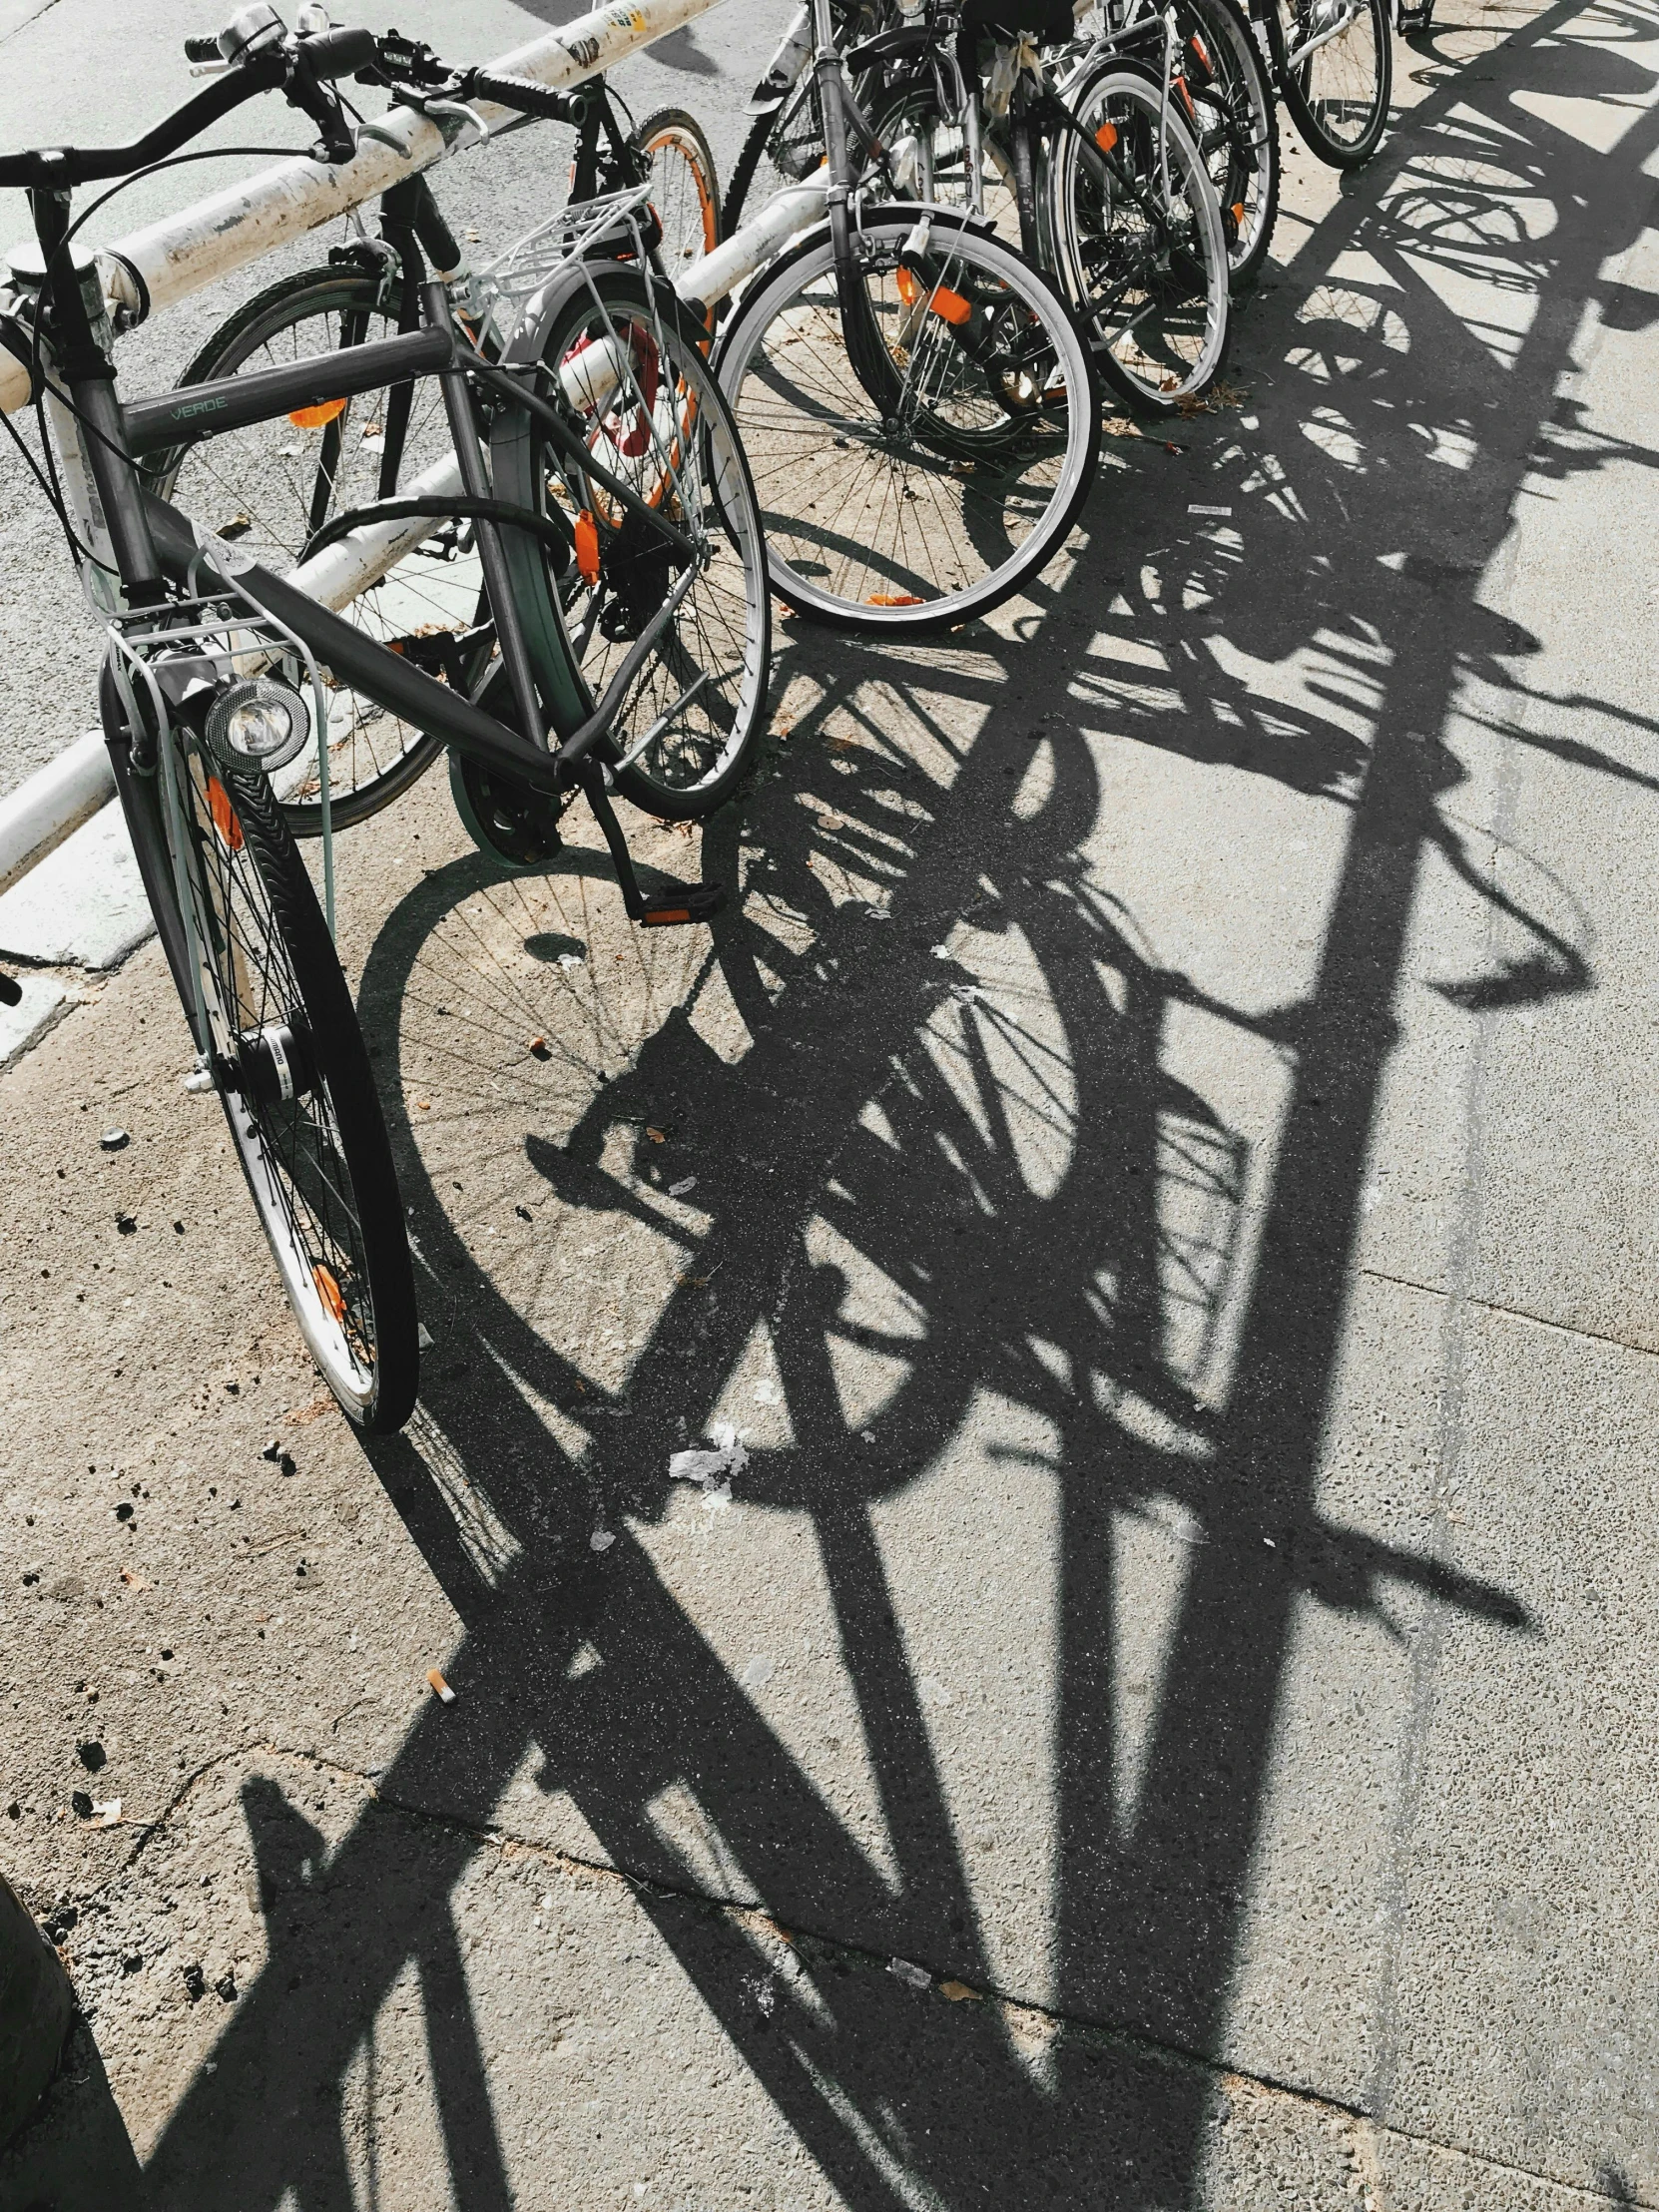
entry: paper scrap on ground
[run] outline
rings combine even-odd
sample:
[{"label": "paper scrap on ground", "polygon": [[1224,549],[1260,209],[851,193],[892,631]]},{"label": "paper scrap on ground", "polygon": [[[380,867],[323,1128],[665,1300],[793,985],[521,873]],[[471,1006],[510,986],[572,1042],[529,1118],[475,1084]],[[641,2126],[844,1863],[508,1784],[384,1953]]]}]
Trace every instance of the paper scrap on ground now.
[{"label": "paper scrap on ground", "polygon": [[688,1176],[668,1186],[668,1195],[675,1198],[682,1197],[694,1190],[698,1179],[694,1176]]},{"label": "paper scrap on ground", "polygon": [[887,1971],[914,1988],[923,1989],[931,1987],[931,1977],[922,1966],[895,1956],[889,1959]]},{"label": "paper scrap on ground", "polygon": [[1216,505],[1190,504],[1188,509],[1189,515],[1224,518],[1231,517],[1233,510],[1231,505]]},{"label": "paper scrap on ground", "polygon": [[106,1801],[92,1801],[92,1825],[103,1828],[121,1825],[123,1799],[116,1797]]},{"label": "paper scrap on ground", "polygon": [[683,1450],[672,1454],[669,1464],[670,1478],[694,1482],[704,1490],[706,1506],[713,1508],[731,1503],[731,1481],[748,1463],[748,1451],[731,1424],[721,1424],[711,1431],[712,1448]]},{"label": "paper scrap on ground", "polygon": [[614,1545],[615,1537],[613,1532],[600,1528],[593,1531],[590,1536],[590,1547],[596,1552],[602,1552]]}]

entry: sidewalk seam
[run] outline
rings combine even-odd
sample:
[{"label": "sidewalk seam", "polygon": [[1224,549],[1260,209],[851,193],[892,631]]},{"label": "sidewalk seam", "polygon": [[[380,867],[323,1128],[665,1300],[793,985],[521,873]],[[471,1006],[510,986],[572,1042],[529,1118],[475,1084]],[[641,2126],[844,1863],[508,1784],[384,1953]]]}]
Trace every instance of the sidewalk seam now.
[{"label": "sidewalk seam", "polygon": [[1603,1344],[1643,1359],[1659,1359],[1659,1351],[1630,1343],[1611,1334],[1553,1320],[1516,1307],[1466,1294],[1455,1294],[1442,1287],[1425,1284],[1376,1268],[1362,1267],[1356,1272],[1359,1276],[1412,1290],[1427,1297],[1449,1302],[1455,1297],[1459,1303],[1551,1332],[1588,1342]]},{"label": "sidewalk seam", "polygon": [[[602,1876],[640,1893],[765,1924],[787,1942],[800,1938],[885,1971],[890,1954],[792,1920],[787,1926],[767,1904],[722,1897],[698,1889],[682,1888],[614,1863],[591,1861],[568,1851],[407,1801],[384,1792],[373,1775],[312,1749],[304,1750],[264,1739],[232,1748],[208,1760],[180,1789],[166,1812],[150,1823],[138,1849],[142,1850],[204,1774],[227,1759],[261,1750],[353,1778],[383,1807],[425,1825],[459,1831],[499,1850],[584,1874]],[[1654,2200],[1637,2196],[1609,2197],[1605,2192],[1375,2117],[1361,2106],[1267,2073],[1218,2059],[1136,2027],[1066,2012],[988,1984],[966,1984],[976,1997],[1129,2046],[1161,2060],[1189,2066],[1223,2081],[1239,2081],[1322,2112],[1340,2115],[1375,2131],[1546,2187],[1587,2204],[1622,2203],[1636,2212],[1659,2212]],[[940,1981],[956,1977],[929,1970],[936,1995]]]}]

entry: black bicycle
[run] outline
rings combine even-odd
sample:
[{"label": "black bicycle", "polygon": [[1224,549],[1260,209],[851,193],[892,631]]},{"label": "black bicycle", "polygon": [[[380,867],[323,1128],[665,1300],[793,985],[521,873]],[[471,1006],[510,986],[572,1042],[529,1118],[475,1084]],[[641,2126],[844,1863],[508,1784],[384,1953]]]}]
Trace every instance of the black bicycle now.
[{"label": "black bicycle", "polygon": [[[560,817],[580,792],[600,822],[631,917],[653,928],[705,921],[723,904],[718,885],[639,886],[610,795],[622,789],[660,812],[705,813],[732,789],[764,714],[771,620],[758,506],[731,412],[706,363],[707,330],[652,265],[660,233],[645,183],[569,206],[496,263],[487,301],[496,340],[487,351],[452,317],[445,286],[403,256],[399,276],[421,303],[418,327],[144,400],[119,399],[101,286],[70,210],[76,188],[155,169],[231,110],[267,92],[280,94],[317,124],[320,161],[343,162],[355,147],[336,81],[353,70],[411,104],[479,100],[564,122],[570,103],[530,82],[445,68],[421,45],[356,29],[294,35],[267,8],[247,10],[214,46],[231,67],[141,141],[115,150],[46,149],[0,159],[0,183],[27,189],[39,245],[39,273],[0,334],[28,363],[45,459],[36,469],[109,632],[99,699],[119,794],[198,1056],[193,1086],[219,1092],[245,1176],[308,1347],[343,1408],[366,1429],[404,1421],[418,1386],[417,1322],[408,1246],[385,1127],[350,994],[273,782],[313,763],[326,853],[330,718],[342,689],[452,749],[483,840],[508,864],[544,866],[558,847]],[[428,476],[324,521],[292,574],[280,576],[221,514],[195,521],[145,481],[209,434],[266,422],[320,439],[351,396],[409,391],[409,423],[434,385],[449,443],[449,489]],[[475,623],[399,653],[334,612],[322,598],[438,522],[471,532],[482,582]]]}]

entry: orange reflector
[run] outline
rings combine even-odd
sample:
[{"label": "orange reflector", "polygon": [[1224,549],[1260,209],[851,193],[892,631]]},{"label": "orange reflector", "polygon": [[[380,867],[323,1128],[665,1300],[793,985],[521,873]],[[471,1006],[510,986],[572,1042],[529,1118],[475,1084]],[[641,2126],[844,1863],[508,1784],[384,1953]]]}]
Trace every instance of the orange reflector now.
[{"label": "orange reflector", "polygon": [[878,607],[899,607],[920,605],[925,602],[917,595],[899,595],[875,594],[868,597],[865,603]]},{"label": "orange reflector", "polygon": [[1115,125],[1109,122],[1101,125],[1094,135],[1096,144],[1103,153],[1110,153],[1118,143],[1119,134]]},{"label": "orange reflector", "polygon": [[1195,32],[1190,36],[1189,43],[1191,50],[1203,67],[1213,75],[1213,65],[1207,49],[1199,35]]},{"label": "orange reflector", "polygon": [[689,924],[692,918],[689,908],[657,909],[649,911],[641,917],[641,925],[649,927],[682,924]]},{"label": "orange reflector", "polygon": [[323,426],[343,413],[348,403],[346,397],[321,402],[290,411],[288,418],[293,425],[305,428],[315,428]]},{"label": "orange reflector", "polygon": [[313,1284],[320,1300],[337,1325],[344,1323],[346,1310],[344,1300],[336,1279],[328,1269],[319,1263],[313,1266],[312,1273]]},{"label": "orange reflector", "polygon": [[583,510],[574,524],[574,541],[579,572],[590,588],[598,584],[600,572],[599,545],[596,522],[591,511]]},{"label": "orange reflector", "polygon": [[208,778],[207,795],[211,817],[220,839],[233,852],[240,850],[244,842],[243,830],[229,795],[219,777]]},{"label": "orange reflector", "polygon": [[1171,80],[1190,120],[1197,116],[1195,105],[1184,77],[1178,74]]},{"label": "orange reflector", "polygon": [[896,281],[898,292],[905,305],[913,305],[919,294],[919,287],[913,275],[907,268],[900,266],[896,272]]},{"label": "orange reflector", "polygon": [[1242,227],[1245,216],[1245,205],[1241,203],[1234,203],[1231,210],[1235,224]]}]

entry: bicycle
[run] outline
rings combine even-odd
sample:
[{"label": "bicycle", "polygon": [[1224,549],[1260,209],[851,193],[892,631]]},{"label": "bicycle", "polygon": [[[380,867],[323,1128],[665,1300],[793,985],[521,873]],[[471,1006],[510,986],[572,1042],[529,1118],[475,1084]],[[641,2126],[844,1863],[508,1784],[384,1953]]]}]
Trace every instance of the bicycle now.
[{"label": "bicycle", "polygon": [[[329,522],[367,499],[390,499],[429,469],[437,480],[451,454],[446,412],[434,386],[417,411],[415,385],[406,381],[347,399],[323,421],[264,424],[208,436],[151,462],[146,476],[160,496],[198,507],[218,498],[222,533],[287,570],[300,566]],[[383,195],[375,233],[353,212],[353,238],[331,252],[326,266],[301,271],[259,292],[208,338],[179,379],[191,386],[407,331],[417,326],[426,265],[445,283],[455,317],[487,354],[496,345],[480,283],[423,174]],[[648,181],[662,235],[650,261],[667,277],[682,274],[719,242],[719,187],[713,154],[699,124],[682,109],[662,108],[623,129],[614,90],[599,76],[564,98],[561,119],[575,128],[572,195],[583,200]],[[356,597],[335,606],[381,642],[436,669],[453,657],[456,634],[472,638],[461,667],[472,682],[490,651],[480,568],[467,525],[450,518],[426,534],[406,533],[395,560]],[[342,829],[376,814],[419,780],[445,750],[441,741],[338,687],[330,691],[327,765],[331,827]],[[320,763],[309,755],[279,782],[278,800],[295,836],[316,836],[322,828]],[[476,821],[473,797],[457,773],[454,797],[470,830]]]},{"label": "bicycle", "polygon": [[714,357],[763,495],[771,588],[797,611],[831,627],[917,637],[956,627],[999,606],[1061,548],[1093,480],[1100,432],[1099,390],[1086,336],[1064,293],[970,211],[891,196],[891,164],[845,82],[830,0],[813,0],[814,86],[826,134],[826,164],[814,177],[826,215],[754,277],[721,329]]},{"label": "bicycle", "polygon": [[[705,359],[707,333],[647,262],[657,234],[643,185],[557,216],[502,257],[488,294],[501,345],[493,363],[456,327],[442,283],[422,282],[420,328],[148,400],[117,398],[111,331],[93,259],[76,248],[75,189],[152,170],[247,100],[278,92],[319,126],[319,161],[345,161],[354,144],[334,83],[353,69],[411,102],[487,99],[527,114],[563,115],[560,98],[528,82],[444,69],[423,47],[356,29],[288,32],[270,8],[251,8],[218,39],[225,73],[132,146],[102,151],[51,148],[0,158],[0,184],[27,189],[38,240],[39,271],[0,335],[28,365],[45,458],[37,471],[107,635],[99,703],[119,796],[197,1056],[187,1087],[219,1094],[242,1169],[306,1346],[347,1416],[367,1430],[396,1428],[418,1389],[417,1306],[397,1181],[367,1054],[322,908],[273,791],[272,776],[316,747],[327,885],[326,677],[445,742],[467,766],[484,830],[508,862],[546,864],[564,812],[580,792],[601,825],[630,916],[645,926],[689,926],[719,912],[717,884],[640,886],[609,795],[634,776],[705,812],[739,774],[763,707],[770,630],[757,503],[730,411]],[[140,465],[195,438],[202,423],[252,425],[432,378],[441,390],[461,490],[408,492],[335,517],[312,543],[372,566],[379,531],[444,518],[472,525],[487,598],[492,654],[474,684],[440,681],[145,486]],[[571,611],[616,647],[616,666],[596,700],[566,620]]]},{"label": "bicycle", "polygon": [[851,67],[877,55],[890,65],[883,101],[871,120],[876,139],[895,150],[910,150],[924,194],[945,188],[973,211],[996,202],[999,228],[1015,227],[1025,257],[1058,277],[1092,340],[1097,368],[1122,402],[1143,413],[1171,414],[1212,383],[1224,360],[1230,331],[1228,246],[1219,199],[1183,110],[1198,120],[1181,71],[1174,30],[1161,15],[1146,15],[1090,43],[1078,57],[1070,51],[1071,9],[1037,0],[928,0],[922,20],[885,33],[849,58]]}]

